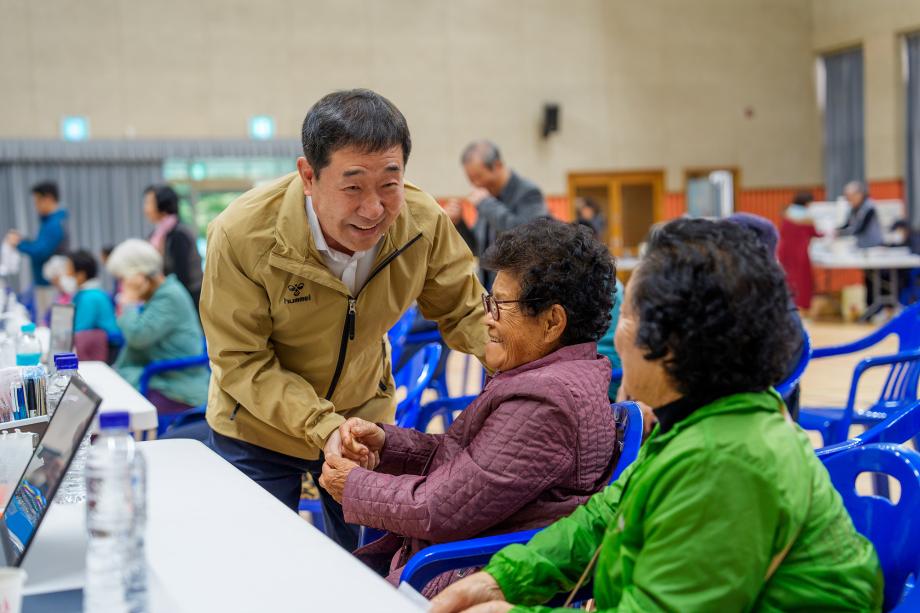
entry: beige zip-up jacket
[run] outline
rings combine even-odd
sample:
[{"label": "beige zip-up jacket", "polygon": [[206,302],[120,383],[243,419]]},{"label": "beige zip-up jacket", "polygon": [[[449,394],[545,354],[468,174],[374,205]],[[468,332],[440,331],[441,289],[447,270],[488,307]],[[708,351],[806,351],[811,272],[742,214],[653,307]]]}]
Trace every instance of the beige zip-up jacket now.
[{"label": "beige zip-up jacket", "polygon": [[424,317],[435,321],[450,348],[482,357],[487,338],[481,296],[483,289],[475,275],[473,256],[435,199],[407,182],[403,209],[385,235],[367,284],[353,295],[325,266],[309,230],[302,181],[296,172],[243,194],[209,225],[207,254],[200,306],[212,369],[206,420],[217,433],[288,455],[306,459],[317,459],[328,435],[349,417],[356,416],[375,422],[392,422],[395,410],[394,387],[386,333],[415,301]]}]

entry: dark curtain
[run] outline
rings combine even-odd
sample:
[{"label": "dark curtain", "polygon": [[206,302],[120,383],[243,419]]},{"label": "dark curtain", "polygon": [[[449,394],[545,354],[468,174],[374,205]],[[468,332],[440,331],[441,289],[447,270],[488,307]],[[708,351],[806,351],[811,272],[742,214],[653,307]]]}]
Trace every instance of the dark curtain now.
[{"label": "dark curtain", "polygon": [[826,78],[824,126],[824,158],[826,198],[832,200],[840,196],[846,183],[854,180],[865,182],[864,144],[864,86],[862,49],[858,49],[823,56]]}]

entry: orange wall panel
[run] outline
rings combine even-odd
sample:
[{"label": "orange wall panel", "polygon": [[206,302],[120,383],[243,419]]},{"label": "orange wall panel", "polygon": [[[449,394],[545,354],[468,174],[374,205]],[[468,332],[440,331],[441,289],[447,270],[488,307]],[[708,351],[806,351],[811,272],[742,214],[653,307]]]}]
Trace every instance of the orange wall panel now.
[{"label": "orange wall panel", "polygon": [[904,182],[900,179],[891,179],[893,180],[875,181],[868,182],[868,189],[872,198],[879,199],[904,199]]}]

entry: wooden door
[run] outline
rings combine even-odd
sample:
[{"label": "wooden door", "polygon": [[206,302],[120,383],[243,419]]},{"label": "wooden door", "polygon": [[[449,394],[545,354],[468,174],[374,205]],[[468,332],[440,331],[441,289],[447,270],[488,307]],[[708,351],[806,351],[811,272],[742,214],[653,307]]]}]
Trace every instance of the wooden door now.
[{"label": "wooden door", "polygon": [[569,194],[573,216],[577,219],[575,208],[576,198],[591,198],[599,205],[606,219],[605,240],[615,256],[638,256],[640,244],[644,241],[652,225],[663,219],[664,178],[662,171],[634,172],[571,173],[568,178]]}]

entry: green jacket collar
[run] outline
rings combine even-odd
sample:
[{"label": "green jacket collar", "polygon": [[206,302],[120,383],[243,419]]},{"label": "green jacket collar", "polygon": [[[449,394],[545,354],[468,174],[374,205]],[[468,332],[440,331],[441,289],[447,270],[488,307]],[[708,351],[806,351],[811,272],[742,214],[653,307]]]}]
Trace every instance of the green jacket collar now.
[{"label": "green jacket collar", "polygon": [[666,433],[662,434],[660,426],[656,426],[647,443],[661,445],[665,444],[681,432],[712,416],[734,413],[746,413],[780,411],[783,405],[782,397],[772,388],[770,390],[761,392],[748,392],[725,396],[698,408],[686,418],[678,422]]}]

